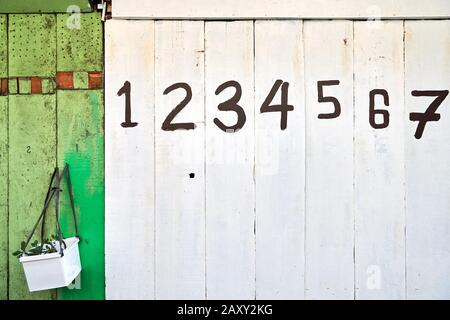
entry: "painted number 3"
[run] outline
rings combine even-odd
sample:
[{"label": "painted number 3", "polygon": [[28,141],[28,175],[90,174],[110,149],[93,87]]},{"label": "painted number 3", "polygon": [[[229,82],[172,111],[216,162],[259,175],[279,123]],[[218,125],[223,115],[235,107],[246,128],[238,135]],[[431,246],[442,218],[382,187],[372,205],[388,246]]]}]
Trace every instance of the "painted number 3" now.
[{"label": "painted number 3", "polygon": [[[239,103],[242,96],[242,86],[236,81],[231,80],[222,84],[216,89],[215,94],[219,95],[224,91],[228,89],[234,90],[233,96],[217,106],[218,110],[223,111],[231,111],[236,113],[237,119],[235,123],[231,125],[226,125],[219,118],[214,118],[213,122],[222,131],[231,133],[236,132],[244,127],[246,120],[246,115],[244,109]],[[423,135],[427,122],[435,122],[440,120],[440,114],[436,112],[438,108],[443,102],[449,94],[449,90],[412,90],[411,95],[415,97],[436,97],[423,113],[415,112],[410,113],[409,120],[414,122],[418,122],[416,130],[414,135],[416,139],[421,139]],[[276,80],[266,98],[260,108],[260,113],[280,112],[280,129],[283,130],[287,129],[288,112],[294,110],[294,106],[288,103],[288,95],[289,83],[282,80]],[[196,128],[195,124],[190,122],[182,123],[173,123],[175,117],[188,105],[192,98],[192,88],[186,83],[180,82],[172,85],[165,89],[163,94],[168,96],[172,91],[180,89],[185,91],[185,97],[168,115],[162,124],[161,129],[165,131],[186,130],[192,130]],[[375,97],[378,95],[382,96],[385,108],[389,106],[389,95],[387,91],[383,89],[374,89],[369,92],[369,123],[372,128],[377,129],[383,129],[389,127],[389,111],[385,109],[375,108]],[[336,97],[324,95],[324,86],[335,86],[340,84],[339,80],[323,80],[317,82],[317,101],[320,103],[333,103],[334,111],[330,113],[322,113],[318,114],[318,119],[334,119],[339,117],[341,113],[341,105],[339,101]],[[139,123],[131,121],[131,85],[129,81],[125,81],[124,85],[118,91],[118,96],[125,95],[125,121],[121,123],[122,127],[127,128],[136,127]],[[281,100],[279,104],[272,104],[277,91],[281,91]],[[376,114],[382,117],[382,121],[378,123],[375,119]]]}]

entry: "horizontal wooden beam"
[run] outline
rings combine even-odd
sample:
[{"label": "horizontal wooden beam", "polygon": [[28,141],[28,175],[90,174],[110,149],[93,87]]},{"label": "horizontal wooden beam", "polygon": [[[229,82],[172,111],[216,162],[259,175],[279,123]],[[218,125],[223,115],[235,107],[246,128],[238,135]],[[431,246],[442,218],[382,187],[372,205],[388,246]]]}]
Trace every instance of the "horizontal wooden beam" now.
[{"label": "horizontal wooden beam", "polygon": [[79,8],[80,12],[92,12],[93,9],[89,0],[0,0],[0,13],[60,13],[73,12],[75,7]]},{"label": "horizontal wooden beam", "polygon": [[153,0],[149,1],[135,0],[113,0],[112,17],[119,19],[177,19],[222,20],[253,19],[378,19],[440,19],[450,17],[450,0],[430,0],[426,1],[420,0],[249,0],[245,1],[239,0]]}]

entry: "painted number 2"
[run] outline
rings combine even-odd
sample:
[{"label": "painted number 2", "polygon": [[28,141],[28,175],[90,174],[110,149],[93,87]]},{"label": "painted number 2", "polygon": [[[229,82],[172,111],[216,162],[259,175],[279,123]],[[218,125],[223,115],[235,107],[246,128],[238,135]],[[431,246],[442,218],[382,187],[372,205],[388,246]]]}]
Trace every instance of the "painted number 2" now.
[{"label": "painted number 2", "polygon": [[172,123],[172,121],[181,110],[189,103],[192,98],[192,90],[190,86],[186,83],[177,83],[170,86],[165,90],[163,94],[166,95],[173,91],[177,89],[183,89],[186,91],[186,95],[184,99],[178,104],[176,108],[172,110],[164,121],[162,125],[162,130],[167,131],[174,131],[180,129],[191,130],[196,128],[195,123]]}]

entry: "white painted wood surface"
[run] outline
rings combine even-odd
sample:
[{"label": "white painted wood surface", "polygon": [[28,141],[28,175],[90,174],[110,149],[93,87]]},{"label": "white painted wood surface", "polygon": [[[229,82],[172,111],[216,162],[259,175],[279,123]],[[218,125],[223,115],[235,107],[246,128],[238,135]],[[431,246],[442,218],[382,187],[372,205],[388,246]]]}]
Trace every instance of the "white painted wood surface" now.
[{"label": "white painted wood surface", "polygon": [[[405,254],[404,163],[404,127],[405,119],[403,87],[404,83],[403,56],[403,21],[365,22],[354,22],[355,124],[354,145],[355,167],[355,266],[356,299],[405,299]],[[375,109],[387,109],[390,114],[389,127],[382,129],[374,129],[369,124],[369,92],[374,89],[386,89],[389,94],[389,106],[385,107],[381,96],[375,97]],[[380,117],[376,117],[376,122],[381,123]]]},{"label": "white painted wood surface", "polygon": [[[206,22],[200,21],[129,21],[112,19],[106,22],[106,112],[105,170],[106,188],[106,292],[108,299],[293,299],[357,299],[450,298],[449,274],[450,194],[449,172],[450,150],[448,146],[450,121],[449,96],[438,109],[441,120],[427,123],[422,139],[413,138],[418,123],[409,121],[409,113],[424,111],[434,98],[411,97],[411,90],[450,90],[449,39],[450,21],[265,21]],[[238,81],[243,89],[239,103],[246,113],[246,124],[237,133],[222,132],[213,121],[216,117],[229,126],[237,121],[233,111],[218,111],[217,106],[234,95],[233,87],[215,95],[217,87],[228,80]],[[280,112],[260,113],[260,107],[277,79],[289,81],[289,103],[295,107],[288,114],[287,130],[280,130]],[[164,131],[160,128],[168,113],[185,97],[182,89],[163,95],[164,89],[177,82],[187,82],[193,90],[192,100],[172,122],[195,122],[196,130]],[[389,92],[389,106],[384,106],[382,96],[375,97],[375,109],[389,110],[390,122],[386,129],[373,129],[369,123],[369,91],[383,88]],[[317,80],[340,80],[340,85],[323,87],[324,96],[335,96],[341,103],[341,115],[336,119],[317,119],[318,114],[333,111],[332,103],[318,103]],[[132,121],[139,122],[137,127],[123,129],[125,98],[116,94],[126,80],[131,82]],[[272,103],[281,103],[279,91]]]},{"label": "white painted wood surface", "polygon": [[[353,299],[354,295],[353,267],[354,231],[353,186],[353,21],[306,21],[304,25],[306,97],[306,221],[305,267],[306,285],[306,297],[312,299]],[[341,113],[337,119],[319,119],[318,114],[334,113],[335,108],[332,102],[318,103],[318,80],[340,80],[339,85],[323,86],[323,96],[336,97],[340,103]],[[368,126],[367,121],[363,125]]]},{"label": "white painted wood surface", "polygon": [[343,19],[356,18],[360,19],[373,18],[389,18],[393,19],[410,18],[441,18],[450,17],[450,2],[446,0],[430,0],[426,1],[416,0],[294,0],[254,0],[250,1],[232,0],[190,0],[188,4],[184,1],[176,0],[114,0],[112,11],[113,18],[154,19],[260,19],[286,18],[297,19],[339,18]]},{"label": "white painted wood surface", "polygon": [[406,201],[407,223],[406,233],[407,255],[407,298],[412,299],[450,299],[450,182],[450,98],[448,95],[436,112],[441,115],[439,122],[427,122],[421,140],[413,138],[418,123],[407,120],[410,112],[424,112],[435,97],[412,97],[411,90],[450,90],[450,20],[444,21],[405,21],[405,92],[407,117],[406,152]]},{"label": "white painted wood surface", "polygon": [[[206,137],[206,261],[207,295],[208,299],[253,299],[255,295],[255,245],[254,222],[255,217],[254,162],[254,130],[253,29],[253,21],[241,22],[205,22],[205,75]],[[242,95],[239,104],[246,112],[246,122],[243,128],[236,132],[223,132],[213,123],[213,119],[217,118],[227,125],[234,125],[236,121],[236,113],[231,111],[219,111],[216,106],[232,97],[235,91],[232,87],[215,96],[216,89],[223,83],[230,80],[238,81],[242,87]]]},{"label": "white painted wood surface", "polygon": [[[255,21],[255,28],[255,134],[256,232],[256,299],[302,299],[304,295],[304,244],[305,176],[304,165],[305,159],[304,142],[305,138],[303,58],[302,21]],[[280,112],[260,113],[261,106],[277,80],[282,80],[289,83],[288,92],[288,103],[294,106],[294,110],[288,112],[286,130],[280,130]],[[275,105],[281,103],[281,87],[270,104]]]},{"label": "white painted wood surface", "polygon": [[[154,299],[154,150],[154,21],[109,21],[106,25],[105,36],[106,40],[105,63],[106,82],[105,89],[105,127],[105,216],[105,250],[106,294],[107,299]],[[140,123],[135,128],[123,128],[120,124],[124,121],[125,107],[125,96],[118,97],[117,93],[126,80],[131,83],[132,120]]]},{"label": "white painted wood surface", "polygon": [[[155,149],[156,162],[155,166],[156,212],[156,299],[205,299],[205,195],[204,164],[205,160],[204,83],[204,23],[200,21],[156,21],[155,26]],[[167,131],[161,130],[161,125],[168,115],[186,96],[185,90],[177,89],[164,96],[163,91],[176,82],[186,82],[192,89],[192,101],[174,118],[173,123],[196,123],[195,130],[185,130]],[[190,174],[194,175],[191,179]]]}]

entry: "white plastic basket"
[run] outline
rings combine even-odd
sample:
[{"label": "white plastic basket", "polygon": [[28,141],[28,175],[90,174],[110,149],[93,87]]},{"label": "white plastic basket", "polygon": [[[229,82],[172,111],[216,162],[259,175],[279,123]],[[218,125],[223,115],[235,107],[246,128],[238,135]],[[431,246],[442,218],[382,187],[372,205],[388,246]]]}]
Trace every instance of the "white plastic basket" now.
[{"label": "white plastic basket", "polygon": [[80,240],[76,237],[64,239],[64,241],[67,247],[63,251],[64,255],[61,257],[59,250],[59,242],[56,241],[55,246],[58,252],[31,256],[24,256],[19,259],[23,266],[29,290],[31,292],[64,287],[68,286],[78,275],[81,271],[81,267],[78,244]]}]

